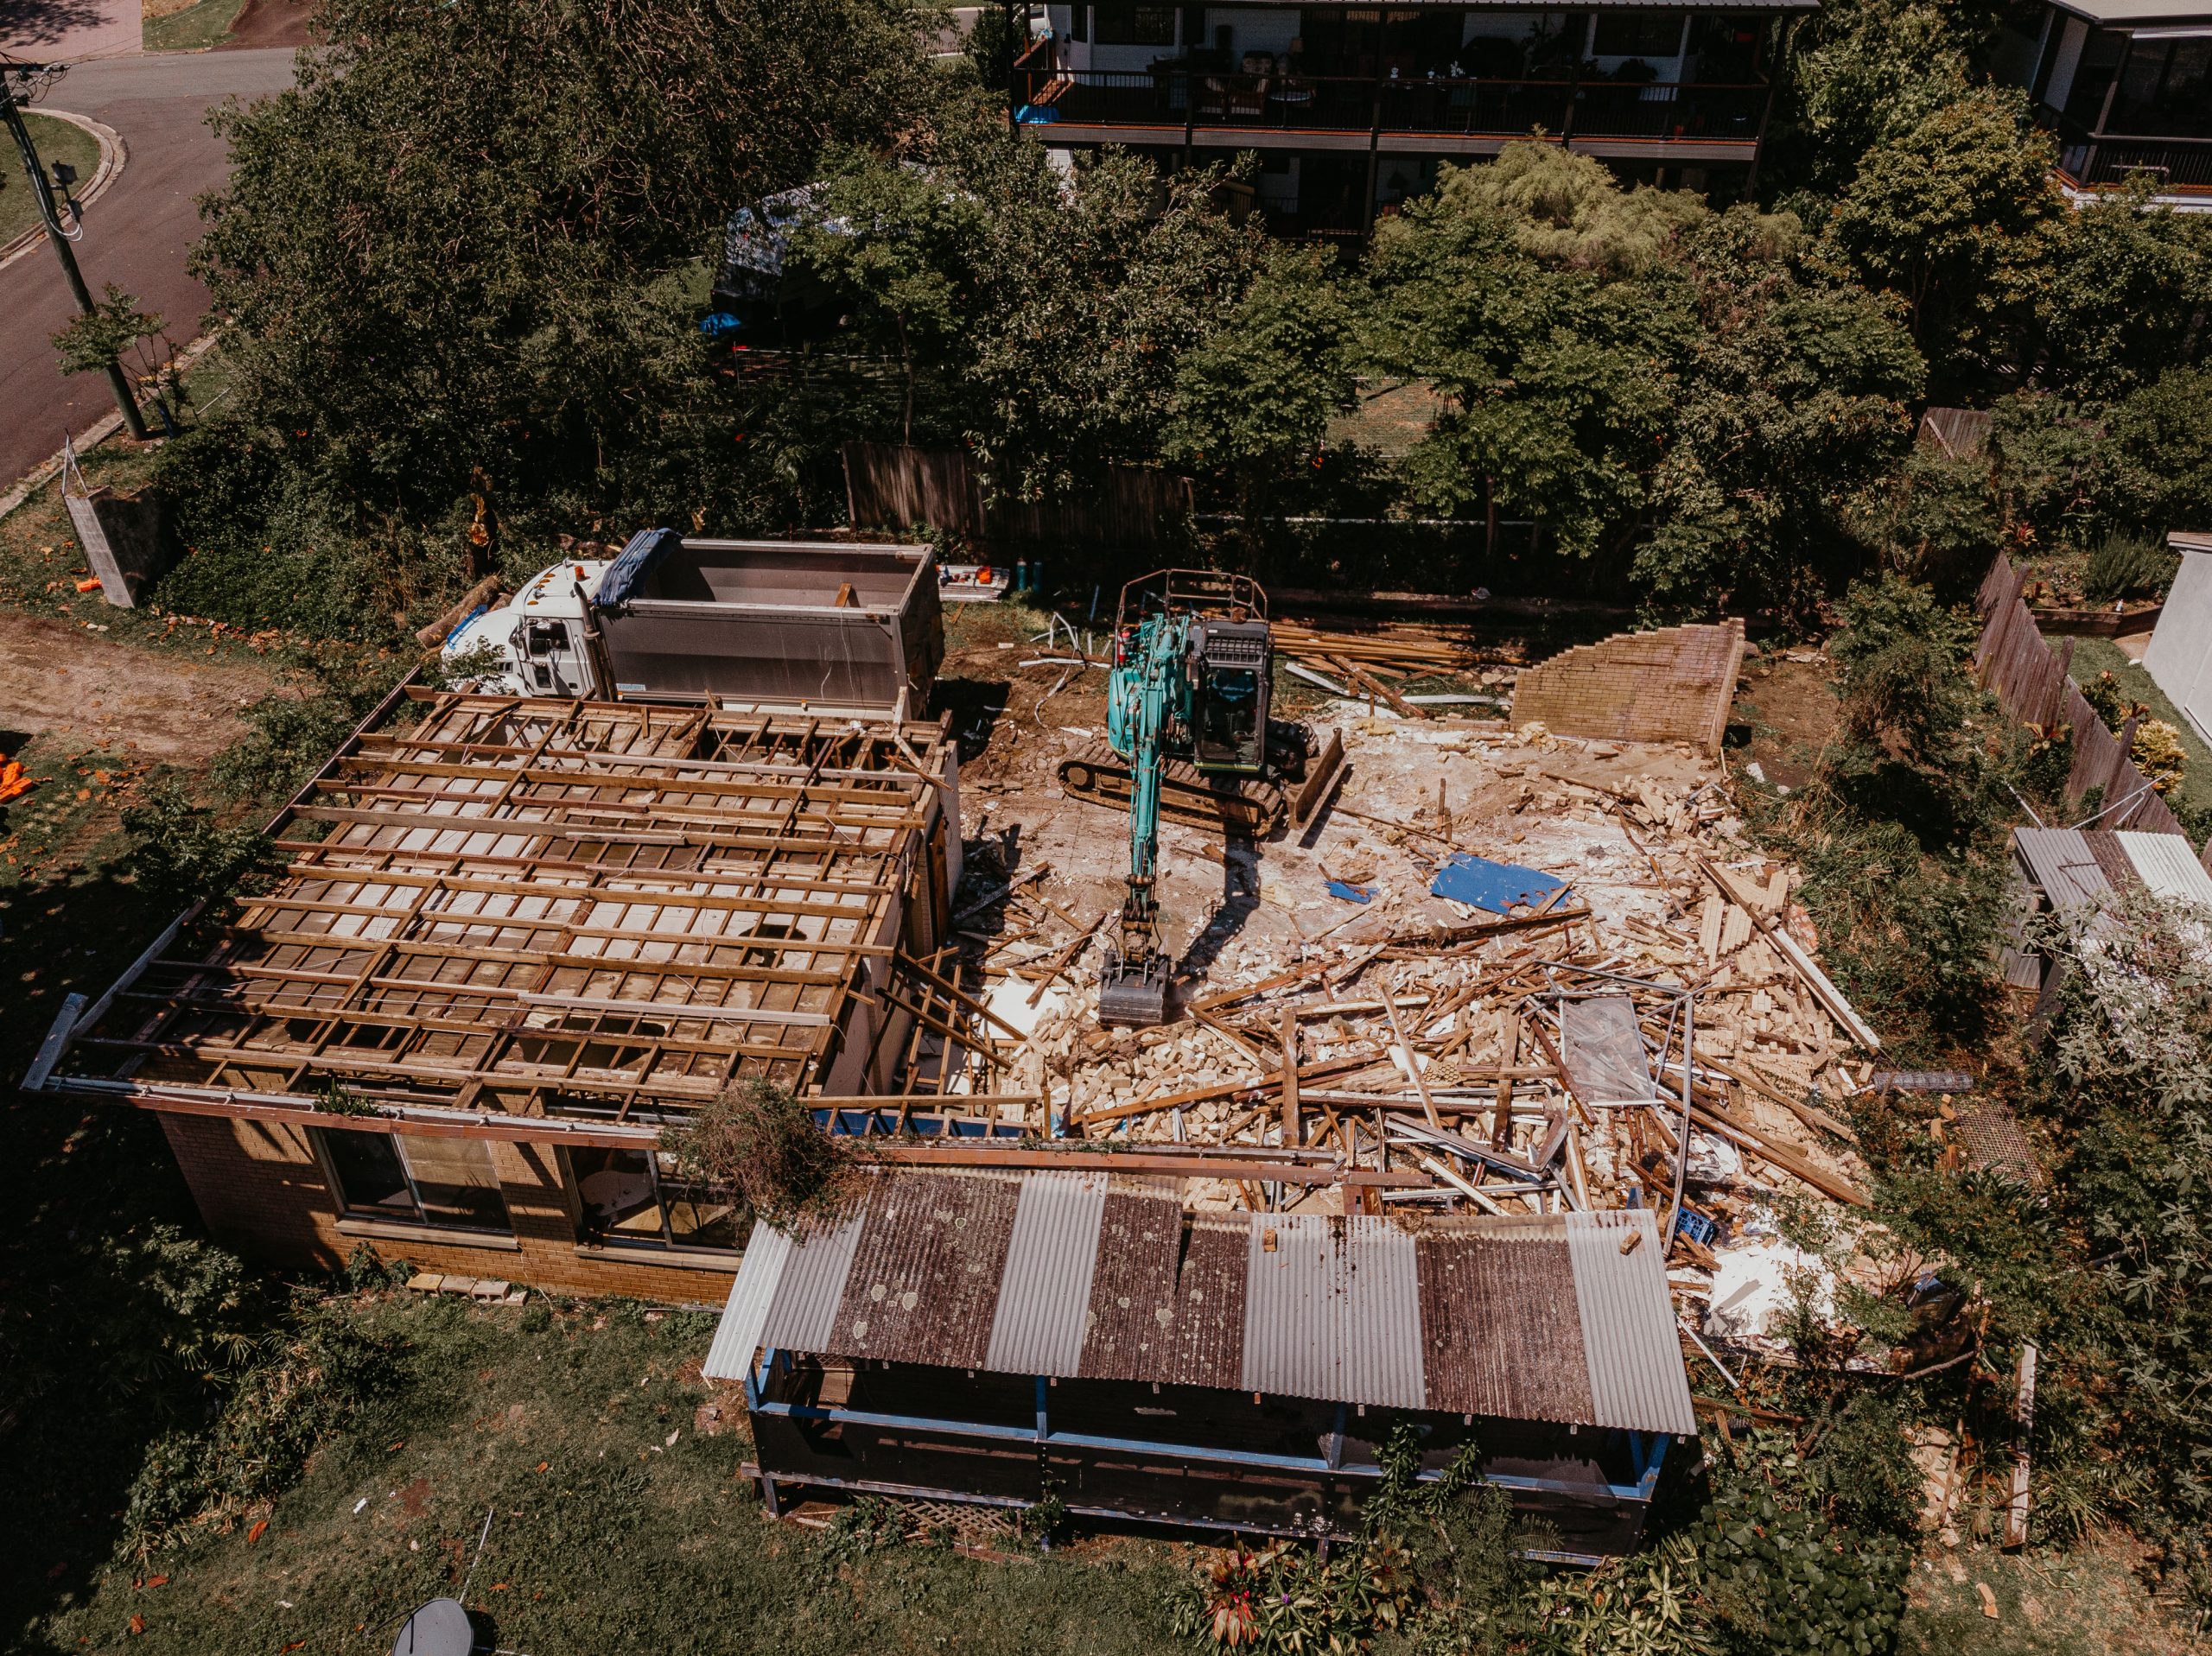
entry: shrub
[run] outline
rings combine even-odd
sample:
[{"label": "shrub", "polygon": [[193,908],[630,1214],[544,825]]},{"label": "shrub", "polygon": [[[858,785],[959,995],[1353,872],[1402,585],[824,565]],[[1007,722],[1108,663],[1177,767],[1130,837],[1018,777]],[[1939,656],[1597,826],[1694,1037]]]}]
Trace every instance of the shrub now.
[{"label": "shrub", "polygon": [[1867,1656],[1894,1649],[1904,1607],[1903,1588],[1910,1560],[1908,1550],[1895,1540],[1831,1526],[1818,1512],[1787,1508],[1770,1494],[1735,1491],[1704,1508],[1696,1534],[1723,1648],[1762,1656],[1802,1652],[1809,1656]]},{"label": "shrub", "polygon": [[734,1082],[697,1112],[691,1120],[665,1131],[662,1146],[674,1155],[683,1175],[734,1193],[747,1210],[777,1228],[788,1228],[805,1219],[833,1217],[854,1192],[859,1163],[851,1140],[830,1136],[817,1126],[808,1107],[787,1089],[755,1077]]},{"label": "shrub", "polygon": [[2165,592],[2178,566],[2178,555],[2156,542],[2114,534],[2103,539],[2089,555],[2082,576],[2082,589],[2088,599],[2101,603],[2134,598],[2155,597]]},{"label": "shrub", "polygon": [[198,899],[229,891],[253,867],[264,852],[260,836],[251,824],[225,823],[209,809],[194,803],[177,783],[166,780],[151,784],[141,803],[124,808],[121,821],[134,841],[124,864],[134,881],[159,907],[176,910]]}]

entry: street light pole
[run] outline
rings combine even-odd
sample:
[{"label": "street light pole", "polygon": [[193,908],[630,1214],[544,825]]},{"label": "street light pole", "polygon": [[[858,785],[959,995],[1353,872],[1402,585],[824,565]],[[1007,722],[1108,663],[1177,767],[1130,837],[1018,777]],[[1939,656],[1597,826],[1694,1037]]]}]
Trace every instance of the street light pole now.
[{"label": "street light pole", "polygon": [[[61,225],[39,158],[18,105],[18,92],[5,79],[10,74],[24,80],[44,66],[10,64],[0,66],[0,119],[4,119],[14,138],[50,240],[82,314],[93,314],[96,308]],[[124,422],[133,438],[143,441],[149,435],[120,362],[111,358],[106,365],[107,378]]]}]

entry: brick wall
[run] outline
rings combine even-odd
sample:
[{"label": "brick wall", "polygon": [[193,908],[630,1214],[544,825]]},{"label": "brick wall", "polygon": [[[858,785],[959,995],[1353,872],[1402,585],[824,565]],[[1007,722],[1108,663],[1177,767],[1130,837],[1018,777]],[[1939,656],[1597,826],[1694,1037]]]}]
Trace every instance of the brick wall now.
[{"label": "brick wall", "polygon": [[1745,646],[1743,621],[1733,618],[1718,625],[1692,625],[1613,636],[1595,644],[1575,647],[1520,674],[1510,714],[1516,726],[1536,721],[1561,734],[1624,741],[1688,742],[1713,755],[1719,752]]},{"label": "brick wall", "polygon": [[280,1266],[334,1267],[365,1240],[382,1257],[437,1272],[509,1280],[563,1293],[626,1296],[660,1303],[721,1305],[735,1270],[697,1269],[658,1264],[646,1250],[581,1250],[553,1145],[487,1141],[512,1221],[513,1236],[497,1246],[474,1246],[458,1236],[425,1239],[417,1234],[365,1233],[353,1221],[341,1230],[337,1202],[303,1130],[285,1123],[159,1112],[162,1125],[210,1231],[219,1240],[251,1258]]}]

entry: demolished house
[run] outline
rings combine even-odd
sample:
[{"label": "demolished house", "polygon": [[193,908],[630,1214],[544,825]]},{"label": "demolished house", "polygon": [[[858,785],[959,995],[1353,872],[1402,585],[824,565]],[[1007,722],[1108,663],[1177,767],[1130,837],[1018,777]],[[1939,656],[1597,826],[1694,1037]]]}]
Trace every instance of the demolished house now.
[{"label": "demolished house", "polygon": [[709,1377],[742,1381],[753,1421],[758,1481],[772,1513],[810,1488],[1027,1507],[1052,1494],[1079,1516],[1324,1539],[1353,1534],[1394,1433],[1412,1430],[1422,1478],[1438,1478],[1469,1454],[1487,1481],[1556,1533],[1555,1556],[1588,1563],[1631,1549],[1639,1537],[1670,1443],[1696,1432],[1654,1219],[1643,1210],[1407,1223],[1353,1215],[1191,1213],[1175,1182],[1114,1175],[904,1172],[873,1174],[847,1211],[791,1234],[756,1226],[705,1367]]},{"label": "demolished house", "polygon": [[29,1083],[73,1095],[121,1101],[156,1114],[212,1233],[230,1245],[276,1262],[334,1265],[361,1244],[429,1270],[689,1304],[720,1300],[741,1241],[728,1197],[680,1181],[658,1136],[734,1081],[760,1076],[830,1107],[887,1088],[894,1074],[930,1073],[988,1092],[996,1050],[918,967],[942,950],[958,857],[957,749],[938,724],[413,691],[346,743],[271,828],[276,877],[222,916],[188,914],[93,1005],[66,1007]]}]

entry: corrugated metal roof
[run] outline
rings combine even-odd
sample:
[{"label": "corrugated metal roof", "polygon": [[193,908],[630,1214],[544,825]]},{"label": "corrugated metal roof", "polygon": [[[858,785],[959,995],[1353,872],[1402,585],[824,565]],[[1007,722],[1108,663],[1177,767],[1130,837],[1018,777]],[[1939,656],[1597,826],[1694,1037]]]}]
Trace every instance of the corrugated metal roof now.
[{"label": "corrugated metal roof", "polygon": [[1413,1234],[1380,1218],[1254,1215],[1249,1220],[1241,1390],[1418,1408],[1425,1406],[1418,1281]]},{"label": "corrugated metal roof", "polygon": [[[1645,1212],[1404,1222],[1392,1218],[1185,1214],[1170,1191],[1065,1174],[961,1175],[906,1171],[874,1175],[849,1216],[785,1237],[756,1225],[709,1357],[709,1374],[738,1378],[759,1346],[1014,1373],[1146,1380],[1393,1406],[1683,1433],[1694,1430],[1653,1219]],[[1625,1226],[1639,1227],[1648,1243],[1623,1256],[1618,1243]]]},{"label": "corrugated metal roof", "polygon": [[2177,898],[2212,907],[2212,876],[2181,836],[2171,834],[2121,830],[2115,835],[2145,886],[2159,897]]},{"label": "corrugated metal roof", "polygon": [[1418,1253],[1427,1389],[1433,1408],[1518,1418],[1578,1423],[1596,1420],[1568,1246],[1555,1221],[1535,1221],[1517,1235],[1497,1225],[1481,1234],[1424,1235]]},{"label": "corrugated metal roof", "polygon": [[756,1221],[702,1369],[707,1378],[741,1380],[749,1369],[754,1352],[762,1345],[762,1332],[791,1253],[791,1238]]},{"label": "corrugated metal roof", "polygon": [[2110,888],[2110,882],[2083,834],[2076,829],[2015,829],[2014,844],[2031,876],[2043,890],[2056,910],[2100,900]]},{"label": "corrugated metal roof", "polygon": [[[811,1226],[793,1239],[794,1247],[762,1331],[762,1343],[779,1348],[818,1350],[830,1336],[863,1222],[864,1210],[855,1212],[834,1226]],[[763,1228],[756,1224],[754,1234],[758,1238]]]},{"label": "corrugated metal roof", "polygon": [[[1697,1430],[1681,1358],[1679,1337],[1653,1215],[1644,1209],[1563,1215],[1584,1342],[1593,1413],[1601,1420],[1632,1429],[1689,1434]],[[1624,1232],[1632,1228],[1643,1233],[1643,1242],[1624,1254],[1620,1249]]]},{"label": "corrugated metal roof", "polygon": [[1087,1329],[1088,1305],[1107,1193],[1107,1181],[1103,1175],[1046,1173],[1026,1179],[1021,1185],[984,1366],[996,1371],[1070,1375],[1079,1367]]}]

